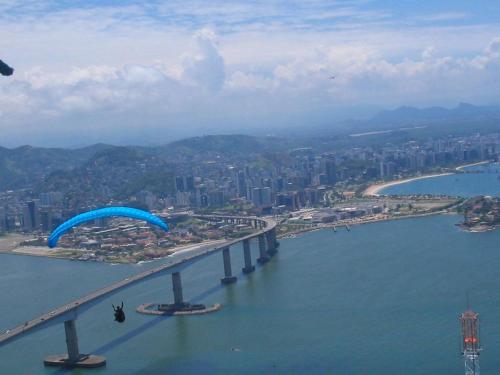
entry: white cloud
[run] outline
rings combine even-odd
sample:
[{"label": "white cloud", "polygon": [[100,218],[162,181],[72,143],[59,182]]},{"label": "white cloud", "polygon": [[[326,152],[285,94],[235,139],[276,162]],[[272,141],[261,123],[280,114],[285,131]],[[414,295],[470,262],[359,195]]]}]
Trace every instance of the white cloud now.
[{"label": "white cloud", "polygon": [[[55,73],[47,72],[38,67],[26,72],[24,77],[14,79],[0,89],[0,94],[5,103],[13,103],[4,107],[4,113],[30,111],[36,115],[37,106],[65,111],[89,111],[114,107],[121,108],[136,107],[137,103],[154,106],[166,98],[179,97],[176,101],[190,102],[195,92],[197,100],[204,96],[227,97],[242,90],[258,90],[264,95],[287,95],[291,92],[316,92],[322,95],[330,95],[333,101],[336,93],[347,92],[347,97],[365,102],[369,101],[371,93],[378,87],[383,96],[399,99],[405,91],[422,95],[428,94],[436,79],[440,80],[443,91],[450,80],[468,81],[472,78],[498,74],[493,65],[499,61],[499,39],[495,39],[485,47],[484,52],[470,58],[443,56],[438,56],[436,50],[427,48],[422,53],[422,58],[409,59],[393,62],[369,48],[318,46],[307,55],[285,63],[277,63],[271,71],[256,72],[235,69],[226,77],[224,60],[217,45],[214,30],[204,29],[194,34],[194,49],[184,53],[179,75],[170,75],[167,63],[153,63],[149,65],[93,66]],[[336,75],[335,81],[328,80],[331,74]],[[485,88],[468,88],[474,91]],[[199,89],[209,89],[204,94]],[[26,101],[26,106],[21,105],[22,100]]]},{"label": "white cloud", "polygon": [[433,22],[438,21],[443,21],[460,20],[468,18],[468,14],[461,12],[444,12],[442,13],[428,14],[426,15],[415,17],[415,19],[423,21]]},{"label": "white cloud", "polygon": [[229,6],[219,3],[168,2],[156,7],[139,6],[65,9],[35,16],[47,3],[25,3],[33,9],[20,18],[13,18],[18,2],[0,2],[5,14],[0,17],[0,51],[4,59],[16,68],[15,77],[0,80],[0,129],[5,143],[34,142],[56,134],[82,134],[82,139],[93,140],[88,133],[95,133],[96,140],[112,142],[138,142],[133,129],[143,127],[144,143],[151,132],[183,135],[228,129],[236,124],[244,126],[285,126],[292,122],[330,122],[347,114],[356,118],[356,109],[404,105],[446,105],[469,100],[479,104],[497,101],[500,70],[500,25],[429,26],[415,25],[404,28],[384,10],[365,10],[356,2],[332,6],[321,1],[300,3],[300,13],[273,1],[250,6],[246,3],[236,3]]},{"label": "white cloud", "polygon": [[500,53],[500,36],[495,38],[491,41],[486,49],[486,53],[490,56],[495,57],[499,57]]},{"label": "white cloud", "polygon": [[215,33],[210,29],[203,29],[195,34],[196,48],[195,55],[188,55],[184,57],[183,66],[183,78],[191,82],[199,84],[211,90],[217,91],[222,88],[225,80],[225,65],[224,60],[217,47]]}]

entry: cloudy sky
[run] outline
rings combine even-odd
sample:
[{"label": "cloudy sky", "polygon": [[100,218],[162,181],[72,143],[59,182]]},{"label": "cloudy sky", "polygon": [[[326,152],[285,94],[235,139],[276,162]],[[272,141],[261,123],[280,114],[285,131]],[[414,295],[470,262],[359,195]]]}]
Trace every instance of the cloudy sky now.
[{"label": "cloudy sky", "polygon": [[403,105],[424,106],[439,105],[451,107],[462,101],[477,104],[500,104],[500,2],[476,0],[396,0],[374,1],[367,0],[325,1],[321,0],[279,1],[154,1],[0,0],[0,58],[17,69],[13,78],[0,77],[0,145],[10,147],[22,144],[76,146],[99,142],[119,144],[157,144],[181,137],[199,134],[257,132],[271,132],[290,126],[332,125],[343,119],[367,117],[379,110]]}]

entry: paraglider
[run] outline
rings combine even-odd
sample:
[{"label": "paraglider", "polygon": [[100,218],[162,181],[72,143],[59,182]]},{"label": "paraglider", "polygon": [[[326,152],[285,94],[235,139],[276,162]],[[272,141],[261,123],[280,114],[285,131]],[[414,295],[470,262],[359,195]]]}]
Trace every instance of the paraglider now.
[{"label": "paraglider", "polygon": [[57,227],[51,234],[48,239],[48,247],[53,248],[57,245],[57,241],[61,236],[72,228],[82,223],[105,217],[127,217],[145,221],[157,226],[166,231],[168,231],[168,225],[160,218],[146,211],[128,207],[107,207],[80,214],[68,220]]},{"label": "paraglider", "polygon": [[13,74],[14,70],[13,68],[9,66],[1,60],[0,61],[0,74],[4,76],[10,76]]},{"label": "paraglider", "polygon": [[114,312],[115,321],[122,323],[125,321],[125,314],[123,310],[123,303],[122,301],[121,306],[117,306],[115,307],[112,303],[112,305]]}]

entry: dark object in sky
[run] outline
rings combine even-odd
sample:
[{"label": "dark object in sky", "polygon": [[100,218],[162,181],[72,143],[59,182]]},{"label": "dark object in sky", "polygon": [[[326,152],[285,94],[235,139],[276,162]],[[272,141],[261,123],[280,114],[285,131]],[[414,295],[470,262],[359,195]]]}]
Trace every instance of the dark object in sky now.
[{"label": "dark object in sky", "polygon": [[337,77],[333,75],[329,77],[332,81],[333,80]]},{"label": "dark object in sky", "polygon": [[9,66],[1,60],[0,61],[0,74],[4,76],[10,76],[13,74],[14,70],[14,69]]},{"label": "dark object in sky", "polygon": [[115,321],[122,323],[125,321],[125,314],[123,310],[123,303],[122,301],[121,306],[120,306],[115,307],[112,303],[113,310],[114,308],[114,313]]}]

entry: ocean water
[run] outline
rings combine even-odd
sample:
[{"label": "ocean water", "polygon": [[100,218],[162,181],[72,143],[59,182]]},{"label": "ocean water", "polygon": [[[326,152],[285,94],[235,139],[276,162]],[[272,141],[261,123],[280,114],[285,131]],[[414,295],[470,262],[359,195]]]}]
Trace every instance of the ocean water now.
[{"label": "ocean water", "polygon": [[[500,231],[467,233],[455,226],[461,217],[446,215],[353,226],[350,232],[325,230],[308,233],[293,239],[283,239],[277,257],[248,276],[239,272],[243,264],[241,246],[231,248],[233,269],[238,277],[238,283],[223,287],[219,281],[223,273],[222,256],[218,253],[182,272],[185,299],[208,304],[222,302],[223,310],[209,315],[165,318],[140,315],[134,312],[135,307],[144,302],[173,301],[170,277],[165,276],[139,284],[113,296],[79,316],[77,326],[81,351],[105,355],[108,361],[106,368],[89,370],[65,370],[46,368],[42,365],[43,356],[66,352],[63,324],[34,333],[0,349],[0,374],[347,374],[365,374],[438,375],[464,373],[459,351],[459,313],[465,309],[467,292],[473,308],[480,314],[483,351],[481,361],[483,374],[496,374],[500,366],[500,276]],[[156,265],[152,263],[137,265],[110,265],[2,254],[0,258],[0,329],[5,329],[107,284]],[[111,303],[124,302],[127,319],[124,324],[114,323]],[[256,244],[252,244],[253,260],[257,257]],[[475,183],[488,175],[477,173]]]},{"label": "ocean water", "polygon": [[485,195],[500,196],[500,163],[490,163],[492,164],[482,165],[465,168],[464,170],[484,172],[480,174],[457,174],[416,180],[406,183],[390,186],[380,191],[381,194],[394,195],[425,194],[446,194],[452,196],[457,196],[468,197],[480,195]]}]

